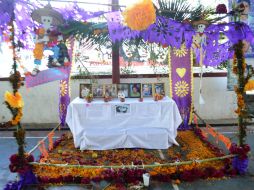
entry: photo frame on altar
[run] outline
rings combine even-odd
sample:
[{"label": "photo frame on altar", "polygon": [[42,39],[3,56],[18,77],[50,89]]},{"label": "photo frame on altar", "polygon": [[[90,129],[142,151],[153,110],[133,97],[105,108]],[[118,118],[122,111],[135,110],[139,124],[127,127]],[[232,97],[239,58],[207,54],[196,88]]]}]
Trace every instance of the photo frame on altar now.
[{"label": "photo frame on altar", "polygon": [[153,87],[152,83],[142,83],[141,94],[142,97],[152,97],[153,95]]},{"label": "photo frame on altar", "polygon": [[129,85],[129,97],[132,98],[140,98],[141,96],[141,83],[132,83],[130,84]]},{"label": "photo frame on altar", "polygon": [[93,97],[98,98],[102,98],[103,97],[104,89],[104,85],[102,84],[93,84],[92,87]]},{"label": "photo frame on altar", "polygon": [[154,94],[166,95],[165,94],[165,87],[164,83],[154,83],[154,87],[153,90]]},{"label": "photo frame on altar", "polygon": [[126,96],[124,97],[127,98],[129,97],[129,84],[125,83],[121,84],[117,84],[117,94],[122,93]]},{"label": "photo frame on altar", "polygon": [[105,83],[104,88],[103,94],[106,96],[113,97],[117,97],[117,88],[115,84],[106,84]]},{"label": "photo frame on altar", "polygon": [[115,106],[115,114],[116,116],[125,115],[130,115],[131,113],[131,108],[130,104],[118,104],[116,105]]},{"label": "photo frame on altar", "polygon": [[79,92],[79,97],[81,98],[85,98],[88,94],[92,92],[92,85],[90,84],[85,84],[81,83],[80,85]]}]

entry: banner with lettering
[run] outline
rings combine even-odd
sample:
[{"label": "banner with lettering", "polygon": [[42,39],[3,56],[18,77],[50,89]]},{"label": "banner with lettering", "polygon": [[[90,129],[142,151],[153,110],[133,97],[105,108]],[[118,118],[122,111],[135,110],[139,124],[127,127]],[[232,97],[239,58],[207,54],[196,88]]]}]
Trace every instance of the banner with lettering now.
[{"label": "banner with lettering", "polygon": [[169,68],[169,74],[170,92],[170,96],[176,103],[178,107],[183,120],[183,123],[179,126],[178,130],[185,130],[190,128],[190,126],[192,118],[193,106],[193,74],[192,70],[193,62],[193,55],[192,50],[186,48],[185,44],[182,44],[180,48],[179,49],[175,48],[170,48],[169,51],[169,57],[168,55],[169,61],[168,60]]}]

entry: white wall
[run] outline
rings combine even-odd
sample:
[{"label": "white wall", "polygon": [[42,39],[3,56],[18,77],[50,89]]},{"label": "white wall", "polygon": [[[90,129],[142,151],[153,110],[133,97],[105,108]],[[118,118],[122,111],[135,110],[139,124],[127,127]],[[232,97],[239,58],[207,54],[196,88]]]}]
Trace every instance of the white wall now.
[{"label": "white wall", "polygon": [[[234,110],[236,106],[236,100],[235,95],[233,91],[227,91],[226,87],[227,81],[227,77],[208,77],[203,79],[203,90],[202,88],[203,97],[205,100],[205,105],[198,105],[199,78],[194,78],[194,102],[195,108],[202,118],[207,119],[228,119],[235,118]],[[24,111],[23,123],[58,123],[58,95],[59,81],[54,82],[48,83],[40,86],[29,89],[26,89],[24,86],[20,91],[23,96],[25,104]],[[0,122],[9,120],[11,116],[8,109],[6,107],[2,102],[4,102],[4,92],[11,89],[10,83],[6,81],[7,82],[0,82]],[[165,82],[165,84],[168,84],[168,78],[138,78],[134,79],[132,78],[130,79],[122,79],[120,83],[143,82]],[[80,79],[78,80],[71,80],[71,100],[80,95],[79,94],[79,83],[89,83],[89,80]],[[103,84],[110,84],[112,79],[98,79],[97,82]],[[169,94],[169,90],[168,85],[164,85],[166,86],[166,94]]]}]

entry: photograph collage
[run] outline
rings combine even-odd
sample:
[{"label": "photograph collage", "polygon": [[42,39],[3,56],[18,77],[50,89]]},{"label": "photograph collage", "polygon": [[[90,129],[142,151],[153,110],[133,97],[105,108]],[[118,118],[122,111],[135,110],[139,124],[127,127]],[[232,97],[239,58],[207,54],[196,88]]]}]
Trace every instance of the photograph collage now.
[{"label": "photograph collage", "polygon": [[82,83],[81,85],[80,83],[79,96],[81,98],[85,98],[87,95],[92,93],[94,98],[102,98],[106,96],[114,98],[117,98],[119,93],[124,94],[125,99],[126,98],[141,98],[152,97],[156,94],[163,95],[165,95],[165,84],[163,83],[131,83],[111,84],[88,84]]}]

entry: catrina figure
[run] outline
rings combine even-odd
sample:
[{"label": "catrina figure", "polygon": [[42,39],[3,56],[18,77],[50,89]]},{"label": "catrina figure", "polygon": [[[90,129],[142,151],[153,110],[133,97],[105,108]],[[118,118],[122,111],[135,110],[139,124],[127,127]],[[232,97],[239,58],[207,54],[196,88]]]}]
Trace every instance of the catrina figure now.
[{"label": "catrina figure", "polygon": [[35,66],[31,74],[35,76],[36,75],[37,75],[40,70],[39,69],[43,55],[47,54],[49,56],[49,60],[48,67],[58,67],[66,65],[68,65],[69,61],[70,61],[66,46],[63,42],[63,37],[60,32],[56,29],[56,26],[63,24],[64,22],[63,16],[58,12],[51,7],[49,3],[48,5],[43,8],[38,9],[34,11],[33,11],[31,16],[33,20],[37,22],[43,24],[41,25],[43,26],[36,30],[36,32],[35,47],[33,52],[34,56],[34,62]]}]

